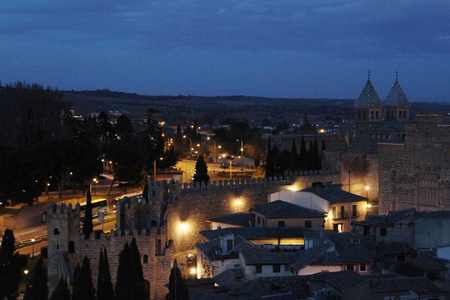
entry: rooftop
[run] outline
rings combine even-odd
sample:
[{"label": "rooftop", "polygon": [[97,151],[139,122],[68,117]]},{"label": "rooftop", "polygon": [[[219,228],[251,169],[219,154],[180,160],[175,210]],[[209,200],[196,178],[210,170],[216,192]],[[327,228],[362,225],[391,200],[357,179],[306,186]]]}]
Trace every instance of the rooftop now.
[{"label": "rooftop", "polygon": [[411,106],[399,83],[397,79],[387,96],[384,102],[385,107],[386,106],[399,106],[407,107]]},{"label": "rooftop", "polygon": [[228,215],[209,219],[208,221],[213,222],[226,224],[244,226],[249,226],[249,222],[251,219],[251,214],[249,213],[236,213]]},{"label": "rooftop", "polygon": [[362,201],[366,201],[369,199],[344,191],[338,187],[308,187],[310,188],[303,189],[302,192],[309,192],[314,194],[321,198],[326,200],[331,203],[357,202]]},{"label": "rooftop", "polygon": [[238,235],[242,237],[247,240],[275,239],[282,238],[280,239],[291,238],[304,238],[304,233],[313,231],[314,230],[297,227],[234,227],[229,228],[225,228],[214,230],[208,230],[200,232],[203,236],[209,240],[211,240],[225,234],[233,233],[236,237]]},{"label": "rooftop", "polygon": [[365,86],[364,87],[357,99],[354,103],[354,107],[381,107],[382,103],[379,97],[370,80],[371,79],[368,79]]},{"label": "rooftop", "polygon": [[306,208],[280,200],[276,200],[267,204],[261,205],[257,207],[250,209],[250,211],[254,211],[264,215],[269,218],[273,217],[274,218],[301,218],[305,217],[310,218],[323,218],[325,214],[318,211]]}]

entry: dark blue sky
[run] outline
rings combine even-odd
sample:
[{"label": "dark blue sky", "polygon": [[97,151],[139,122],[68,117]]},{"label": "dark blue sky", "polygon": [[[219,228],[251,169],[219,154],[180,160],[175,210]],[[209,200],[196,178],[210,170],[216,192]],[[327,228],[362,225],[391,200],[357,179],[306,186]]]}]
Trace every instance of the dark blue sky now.
[{"label": "dark blue sky", "polygon": [[262,0],[240,1],[205,0],[201,1],[153,0],[76,0],[29,0],[17,1],[0,1],[0,82],[7,83],[23,80],[64,89],[104,89],[158,95],[239,95],[279,97],[322,98],[357,98],[367,79],[367,70],[371,70],[371,79],[380,97],[384,99],[395,80],[395,71],[399,71],[399,81],[410,101],[450,101],[449,71],[450,67],[450,4],[449,0],[405,1],[378,1]]}]

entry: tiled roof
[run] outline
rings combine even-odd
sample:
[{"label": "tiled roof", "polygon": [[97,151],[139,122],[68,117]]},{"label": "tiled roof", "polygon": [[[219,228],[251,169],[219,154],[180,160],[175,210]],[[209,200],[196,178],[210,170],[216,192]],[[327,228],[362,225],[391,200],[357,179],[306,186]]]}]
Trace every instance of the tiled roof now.
[{"label": "tiled roof", "polygon": [[261,205],[257,207],[251,209],[250,211],[254,211],[264,215],[269,218],[271,217],[292,218],[301,218],[305,217],[312,218],[323,218],[325,214],[318,211],[306,208],[288,202],[277,200],[267,204]]},{"label": "tiled roof", "polygon": [[[215,259],[215,250],[220,249],[221,249],[220,240],[219,238],[215,238],[205,243],[196,244],[196,247],[206,256],[207,256],[210,261],[214,261]],[[238,252],[247,247],[255,247],[255,246],[240,236],[235,235],[234,238],[234,249]]]},{"label": "tiled roof", "polygon": [[360,94],[357,99],[354,103],[354,107],[381,107],[382,103],[379,97],[370,80],[371,79],[369,79]]},{"label": "tiled roof", "polygon": [[280,295],[280,298],[269,297],[272,299],[306,299],[309,295],[309,291],[306,279],[305,277],[297,276],[278,276],[276,277],[259,277],[248,283],[242,291],[244,297],[252,299],[260,299],[264,296],[276,295]]},{"label": "tiled roof", "polygon": [[429,257],[423,256],[425,257],[418,257],[413,260],[408,262],[408,263],[421,269],[425,271],[443,271],[448,270],[446,266],[449,262],[445,260],[433,257]]},{"label": "tiled roof", "polygon": [[405,131],[405,127],[404,122],[403,122],[396,120],[388,120],[390,121],[379,122],[381,123],[370,124],[368,131],[371,132],[394,132],[398,131],[399,132],[403,132]]},{"label": "tiled roof", "polygon": [[340,188],[336,187],[310,187],[302,190],[304,192],[310,192],[326,200],[331,203],[357,202],[362,201],[367,201],[367,198],[363,197],[344,191]]},{"label": "tiled roof", "polygon": [[399,83],[397,79],[387,96],[384,102],[385,107],[386,106],[400,106],[404,107],[405,106],[409,107],[411,105],[410,104]]},{"label": "tiled roof", "polygon": [[293,262],[296,257],[303,252],[272,252],[265,248],[255,247],[246,248],[241,251],[240,252],[246,265],[265,264],[263,265],[280,264],[289,264]]},{"label": "tiled roof", "polygon": [[353,235],[349,233],[344,233],[324,232],[325,242],[314,247],[300,252],[295,261],[291,265],[295,270],[300,270],[309,265],[337,265],[359,263],[365,263],[372,262],[365,248],[358,241],[354,242],[353,239]]},{"label": "tiled roof", "polygon": [[418,218],[450,218],[450,211],[446,210],[448,211],[417,211],[415,214],[417,219]]},{"label": "tiled roof", "polygon": [[431,295],[442,294],[443,292],[436,287],[430,280],[424,277],[411,277],[407,278],[399,278],[377,279],[373,279],[369,281],[370,293],[406,292],[411,291],[419,295]]},{"label": "tiled roof", "polygon": [[209,240],[211,240],[225,234],[232,233],[236,236],[239,235],[245,239],[250,240],[256,240],[276,238],[303,238],[305,232],[309,232],[314,230],[297,227],[245,227],[232,227],[228,228],[213,230],[202,231],[199,233]]},{"label": "tiled roof", "polygon": [[213,218],[208,220],[208,221],[220,223],[235,225],[245,226],[249,226],[249,222],[251,219],[251,214],[249,213],[234,213],[236,214],[232,214],[224,216]]},{"label": "tiled roof", "polygon": [[215,276],[214,276],[213,280],[218,284],[221,289],[231,290],[236,292],[237,291],[241,290],[249,281],[244,275],[244,274],[241,268],[228,268],[219,274]]},{"label": "tiled roof", "polygon": [[366,276],[362,276],[355,272],[350,270],[344,270],[346,271],[332,272],[322,272],[307,276],[306,277],[308,281],[321,281],[325,282],[329,284],[339,291],[344,292],[345,289],[353,287],[359,283],[366,280]]}]

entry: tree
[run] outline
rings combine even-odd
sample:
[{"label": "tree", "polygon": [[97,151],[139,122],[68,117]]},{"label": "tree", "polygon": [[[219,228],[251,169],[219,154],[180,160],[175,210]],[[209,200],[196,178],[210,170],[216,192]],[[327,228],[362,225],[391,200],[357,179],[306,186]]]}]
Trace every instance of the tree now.
[{"label": "tree", "polygon": [[92,202],[90,188],[87,193],[87,200],[85,214],[83,225],[83,229],[82,231],[85,235],[85,239],[89,239],[90,235],[93,231],[93,223],[92,206]]},{"label": "tree", "polygon": [[303,134],[301,140],[300,154],[299,158],[300,162],[300,169],[304,172],[307,168],[307,153],[305,140]]},{"label": "tree", "polygon": [[119,264],[117,273],[117,277],[115,289],[115,299],[121,300],[134,299],[146,299],[145,285],[143,277],[142,266],[140,262],[140,257],[134,237],[130,245],[126,242],[123,249],[119,255]]},{"label": "tree", "polygon": [[299,170],[298,169],[298,156],[295,141],[295,139],[293,139],[292,144],[292,146],[290,154],[289,167],[288,169],[291,171]]},{"label": "tree", "polygon": [[15,251],[15,238],[12,230],[6,229],[3,237],[2,244],[0,250],[0,299],[4,299],[6,297],[11,300],[16,298],[18,296],[18,292],[20,277],[20,268],[18,262],[18,253],[14,253]]},{"label": "tree", "polygon": [[98,275],[97,298],[99,300],[110,300],[114,298],[114,290],[112,285],[108,259],[107,254],[106,248],[100,250],[99,270]]},{"label": "tree", "polygon": [[90,261],[87,256],[85,256],[82,263],[82,267],[78,263],[74,272],[73,291],[72,296],[72,300],[95,300],[95,289],[92,280],[90,265]]},{"label": "tree", "polygon": [[267,152],[265,170],[265,177],[272,177],[275,175],[274,170],[274,159],[271,147],[271,142],[269,137],[267,147]]},{"label": "tree", "polygon": [[169,292],[166,297],[167,300],[188,300],[189,298],[189,292],[185,283],[185,281],[181,274],[181,272],[177,265],[177,261],[175,259],[171,272],[169,279]]},{"label": "tree", "polygon": [[47,300],[49,291],[47,284],[47,272],[43,264],[43,259],[44,258],[40,257],[35,267],[31,278],[26,287],[25,295],[23,299],[26,300]]},{"label": "tree", "polygon": [[201,182],[199,183],[203,182],[207,183],[210,179],[207,168],[206,162],[205,162],[203,157],[201,156],[200,155],[196,163],[195,170],[194,179],[194,183]]},{"label": "tree", "polygon": [[50,298],[50,300],[70,300],[70,293],[67,282],[65,279],[61,278],[52,294]]}]

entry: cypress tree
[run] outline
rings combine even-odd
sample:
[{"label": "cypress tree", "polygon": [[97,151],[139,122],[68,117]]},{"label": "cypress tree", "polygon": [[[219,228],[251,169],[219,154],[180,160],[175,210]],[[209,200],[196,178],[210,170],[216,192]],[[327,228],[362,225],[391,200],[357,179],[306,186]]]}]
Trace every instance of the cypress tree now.
[{"label": "cypress tree", "polygon": [[189,292],[185,283],[185,281],[181,274],[181,272],[178,267],[177,265],[177,261],[175,259],[174,263],[169,279],[169,292],[166,297],[166,300],[188,300],[189,298]]},{"label": "cypress tree", "polygon": [[70,293],[67,282],[65,279],[61,278],[52,294],[50,298],[50,300],[70,300]]},{"label": "cypress tree", "polygon": [[72,300],[95,300],[95,289],[92,281],[92,277],[90,265],[90,261],[87,256],[85,256],[82,263],[82,266],[77,265],[74,272],[74,278],[73,289]]},{"label": "cypress tree", "polygon": [[15,238],[12,230],[6,229],[3,237],[1,246],[0,251],[0,299],[4,299],[6,297],[9,299],[15,299],[18,295],[18,291],[21,272],[18,262],[18,255],[15,251]]},{"label": "cypress tree", "polygon": [[292,146],[290,154],[289,166],[289,170],[292,171],[298,170],[298,156],[295,141],[295,139],[293,139],[292,144]]},{"label": "cypress tree", "polygon": [[207,172],[207,166],[202,156],[199,156],[199,157],[196,163],[195,170],[194,179],[194,183],[201,182],[199,183],[203,182],[207,183],[210,179],[210,178]]},{"label": "cypress tree", "polygon": [[269,136],[268,142],[266,159],[265,172],[265,177],[273,177],[274,175],[274,168],[273,159],[273,155],[271,147],[271,141]]},{"label": "cypress tree", "polygon": [[145,299],[146,297],[145,282],[143,276],[143,272],[141,263],[140,254],[137,245],[136,240],[134,236],[130,244],[130,262],[133,269],[133,274],[131,289],[131,293],[132,299]]},{"label": "cypress tree", "polygon": [[307,168],[307,153],[305,140],[303,134],[301,140],[300,155],[299,159],[300,163],[300,169],[304,172]]},{"label": "cypress tree", "polygon": [[279,176],[280,174],[281,165],[280,164],[279,150],[276,144],[275,144],[272,149],[273,161],[273,172],[274,176]]},{"label": "cypress tree", "polygon": [[131,283],[130,281],[132,276],[132,269],[130,263],[129,264],[130,258],[130,251],[129,247],[128,242],[126,242],[123,249],[119,255],[119,263],[117,273],[117,277],[115,289],[115,299],[119,300],[128,299],[128,295],[129,287]]},{"label": "cypress tree", "polygon": [[92,206],[92,202],[90,188],[87,193],[87,200],[85,214],[83,225],[83,232],[85,235],[85,239],[89,239],[90,235],[93,231],[93,223]]},{"label": "cypress tree", "polygon": [[319,149],[316,137],[314,137],[313,152],[314,170],[319,170],[320,168],[320,164]]},{"label": "cypress tree", "polygon": [[48,292],[47,279],[47,272],[43,265],[43,261],[42,257],[40,257],[35,267],[31,278],[26,287],[25,295],[24,296],[24,300],[47,300],[49,291]]},{"label": "cypress tree", "polygon": [[104,252],[102,248],[100,252],[99,267],[98,277],[97,296],[97,300],[109,300],[114,298],[114,292],[110,274],[109,265],[106,248],[104,248]]},{"label": "cypress tree", "polygon": [[308,148],[307,157],[307,170],[310,171],[314,170],[315,163],[314,160],[314,146],[312,141],[310,141],[309,150]]}]

